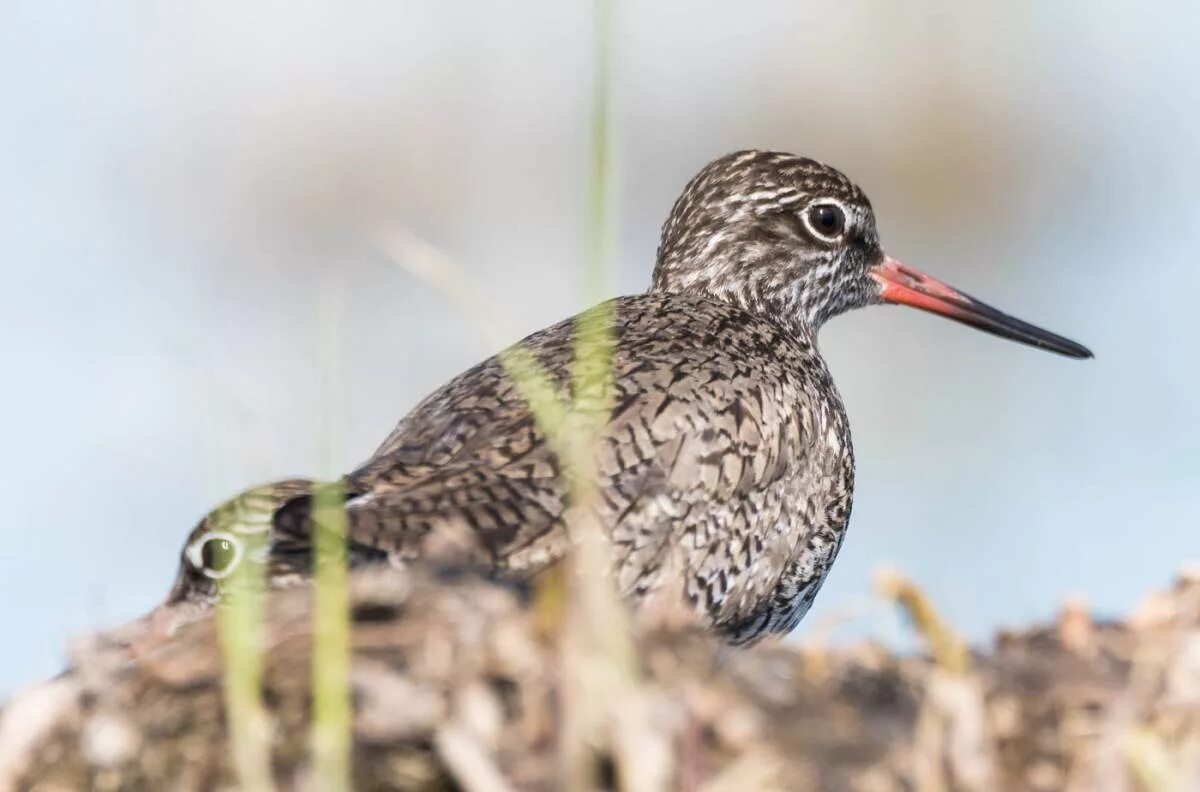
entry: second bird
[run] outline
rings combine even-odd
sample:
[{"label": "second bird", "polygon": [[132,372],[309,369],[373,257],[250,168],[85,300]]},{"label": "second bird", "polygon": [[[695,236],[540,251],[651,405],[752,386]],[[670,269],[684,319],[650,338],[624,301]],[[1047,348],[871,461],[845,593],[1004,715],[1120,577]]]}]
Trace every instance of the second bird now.
[{"label": "second bird", "polygon": [[[809,609],[843,542],[851,510],[854,462],[847,416],[815,339],[825,321],[850,309],[884,303],[911,305],[1010,339],[1076,358],[1092,356],[1079,344],[1012,318],[888,256],[880,245],[871,205],[862,191],[836,169],[786,153],[743,150],[710,163],[685,187],[664,226],[650,291],[614,300],[613,392],[597,445],[598,493],[591,516],[610,533],[618,590],[633,603],[664,597],[675,601],[734,644],[792,629]],[[561,461],[495,356],[466,371],[420,402],[367,462],[344,479],[351,562],[411,563],[439,541],[468,545],[473,555],[502,576],[526,578],[562,557],[569,547],[568,530],[580,517],[572,511]],[[266,561],[271,578],[283,582],[308,573],[312,482],[292,479],[251,490],[205,518],[188,539],[171,602],[216,600],[221,580],[243,561],[245,532],[270,531]],[[533,334],[521,342],[569,396],[577,319],[570,319]]]}]

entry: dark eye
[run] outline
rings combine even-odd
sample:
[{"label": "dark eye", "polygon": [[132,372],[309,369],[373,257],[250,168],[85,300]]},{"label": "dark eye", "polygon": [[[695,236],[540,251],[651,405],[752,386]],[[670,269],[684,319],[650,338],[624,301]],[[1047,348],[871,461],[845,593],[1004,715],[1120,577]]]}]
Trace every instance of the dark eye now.
[{"label": "dark eye", "polygon": [[827,240],[834,240],[840,237],[845,231],[846,219],[843,210],[835,204],[826,203],[812,205],[807,211],[807,217],[808,225],[815,234]]},{"label": "dark eye", "polygon": [[230,537],[221,535],[211,535],[203,540],[199,550],[199,557],[204,573],[213,578],[221,578],[227,576],[233,569],[240,556],[240,545],[236,540]]}]

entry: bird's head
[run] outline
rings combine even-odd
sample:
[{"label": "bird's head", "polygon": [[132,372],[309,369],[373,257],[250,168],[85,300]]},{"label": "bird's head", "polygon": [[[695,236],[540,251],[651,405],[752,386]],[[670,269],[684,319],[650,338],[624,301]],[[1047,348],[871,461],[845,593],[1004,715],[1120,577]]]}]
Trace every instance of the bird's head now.
[{"label": "bird's head", "polygon": [[216,603],[229,585],[239,580],[279,587],[304,579],[311,567],[311,533],[308,527],[308,514],[315,483],[301,478],[277,482],[248,490],[229,500],[205,516],[190,533],[182,549],[176,580],[166,600],[167,604],[190,603],[208,605]]},{"label": "bird's head", "polygon": [[871,204],[862,190],[836,169],[806,158],[778,152],[742,151],[714,160],[692,179],[676,202],[662,232],[652,290],[689,293],[726,300],[811,337],[827,319],[854,308],[883,303],[905,304],[929,311],[994,334],[1072,357],[1091,357],[1091,353],[1081,345],[1007,315],[890,257],[881,247]]}]

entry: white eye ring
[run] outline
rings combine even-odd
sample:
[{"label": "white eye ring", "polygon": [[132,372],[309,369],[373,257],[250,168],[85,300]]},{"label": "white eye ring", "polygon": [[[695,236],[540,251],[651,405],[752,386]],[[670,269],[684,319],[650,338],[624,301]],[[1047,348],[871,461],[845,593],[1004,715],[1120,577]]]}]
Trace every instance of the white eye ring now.
[{"label": "white eye ring", "polygon": [[[242,559],[244,552],[243,543],[231,533],[224,531],[208,531],[202,535],[188,546],[186,553],[188,560],[192,566],[211,579],[218,580],[229,576],[238,566]],[[214,540],[226,541],[233,550],[232,559],[221,569],[213,569],[204,561],[204,548],[207,543]]]},{"label": "white eye ring", "polygon": [[[847,206],[834,199],[822,197],[810,202],[799,214],[805,227],[814,238],[827,242],[836,242],[844,238],[852,223],[854,215]],[[825,206],[835,207],[840,215],[840,228],[836,233],[830,234],[815,227],[811,217],[813,210]]]}]

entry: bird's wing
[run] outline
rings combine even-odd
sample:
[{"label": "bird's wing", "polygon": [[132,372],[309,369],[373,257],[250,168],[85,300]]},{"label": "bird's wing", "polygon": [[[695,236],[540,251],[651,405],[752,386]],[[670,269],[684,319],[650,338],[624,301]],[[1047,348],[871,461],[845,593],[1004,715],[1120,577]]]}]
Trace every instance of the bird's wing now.
[{"label": "bird's wing", "polygon": [[[673,532],[694,531],[693,542],[704,547],[693,560],[703,568],[706,553],[749,554],[756,515],[739,512],[775,486],[804,447],[804,428],[793,405],[803,398],[785,365],[743,354],[713,335],[718,329],[702,315],[663,316],[661,312],[650,317],[634,312],[619,317],[618,349],[614,357],[614,401],[596,449],[601,511],[612,532],[625,590],[650,586]],[[405,557],[421,555],[429,537],[451,529],[500,566],[510,570],[534,569],[560,555],[566,547],[565,516],[570,505],[559,459],[514,385],[494,358],[464,373],[428,398],[406,417],[374,456],[348,477],[348,489],[362,494],[349,500],[350,539]],[[527,338],[527,345],[565,394],[572,351],[570,322]],[[742,524],[746,530],[730,532],[731,548],[710,535],[715,524]]]}]

